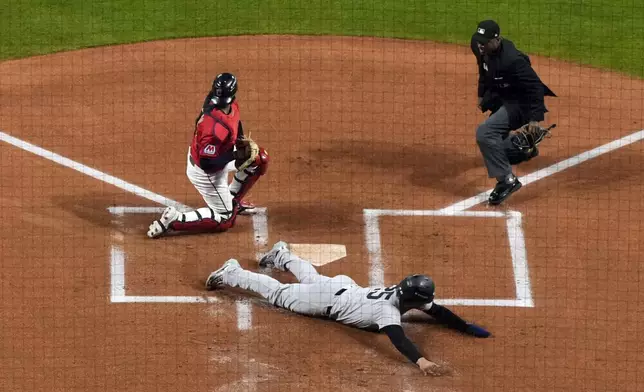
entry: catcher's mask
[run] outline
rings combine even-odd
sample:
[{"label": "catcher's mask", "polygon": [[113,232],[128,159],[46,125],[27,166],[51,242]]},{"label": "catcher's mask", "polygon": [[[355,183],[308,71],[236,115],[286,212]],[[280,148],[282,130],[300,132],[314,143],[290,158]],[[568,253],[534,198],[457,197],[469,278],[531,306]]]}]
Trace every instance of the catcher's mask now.
[{"label": "catcher's mask", "polygon": [[401,309],[412,309],[419,308],[424,305],[433,301],[434,299],[435,285],[432,279],[425,275],[416,274],[405,277],[399,284],[397,290]]},{"label": "catcher's mask", "polygon": [[234,102],[236,93],[238,89],[238,85],[236,77],[230,73],[222,73],[217,76],[213,82],[210,94],[209,95],[211,104],[218,108],[224,107]]}]

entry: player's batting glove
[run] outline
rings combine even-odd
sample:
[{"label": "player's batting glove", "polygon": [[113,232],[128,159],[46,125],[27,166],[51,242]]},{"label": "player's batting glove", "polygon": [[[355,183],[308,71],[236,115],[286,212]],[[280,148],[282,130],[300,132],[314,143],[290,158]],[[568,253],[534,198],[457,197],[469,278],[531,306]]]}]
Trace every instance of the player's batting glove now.
[{"label": "player's batting glove", "polygon": [[468,323],[467,327],[465,332],[473,336],[481,338],[486,338],[490,336],[491,335],[488,331],[481,327],[473,323]]}]

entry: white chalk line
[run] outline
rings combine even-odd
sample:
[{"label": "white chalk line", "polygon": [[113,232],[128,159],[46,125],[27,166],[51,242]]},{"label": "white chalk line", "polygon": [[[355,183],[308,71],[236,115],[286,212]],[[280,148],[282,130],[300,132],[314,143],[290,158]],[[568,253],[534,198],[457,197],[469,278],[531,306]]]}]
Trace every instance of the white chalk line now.
[{"label": "white chalk line", "polygon": [[[254,241],[256,252],[255,257],[259,260],[261,249],[266,246],[268,239],[267,208],[263,207],[257,207],[253,213],[252,217]],[[252,306],[250,301],[246,299],[236,301],[237,323],[238,330],[242,331],[252,329]]]},{"label": "white chalk line", "polygon": [[244,299],[242,300],[236,300],[237,326],[238,330],[242,331],[251,329],[252,325],[252,307],[249,299]]},{"label": "white chalk line", "polygon": [[414,210],[392,209],[364,209],[363,212],[365,215],[378,217],[381,216],[445,216],[468,217],[504,217],[507,215],[503,212],[497,211],[475,211],[453,210]]},{"label": "white chalk line", "polygon": [[122,247],[117,245],[112,245],[110,253],[111,263],[110,267],[111,271],[111,298],[120,297],[125,297],[125,256]]},{"label": "white chalk line", "polygon": [[268,244],[268,225],[267,208],[256,208],[252,217],[253,226],[254,234],[254,241],[255,247],[257,251],[255,256],[258,262],[263,254],[262,252]]},{"label": "white chalk line", "polygon": [[440,305],[451,306],[474,306],[497,307],[534,307],[534,304],[530,301],[518,299],[436,299],[434,302]]},{"label": "white chalk line", "polygon": [[364,209],[363,214],[365,225],[365,239],[370,261],[369,281],[371,286],[384,286],[384,267],[382,259],[382,251],[379,218],[383,216],[426,216],[449,217],[500,218],[506,218],[508,236],[515,283],[516,299],[446,299],[436,300],[437,303],[447,305],[478,306],[521,307],[530,307],[534,306],[527,262],[524,234],[521,225],[521,213],[516,211],[505,213],[498,211],[473,211],[451,210],[402,210],[380,209]]},{"label": "white chalk line", "polygon": [[[465,214],[466,210],[486,201],[493,189],[489,189],[470,198],[458,202],[439,210],[365,210],[366,241],[371,260],[371,271],[370,282],[381,284],[384,279],[384,269],[382,265],[382,261],[378,217],[386,215],[391,216],[459,216],[482,217],[498,217],[503,213],[496,211],[478,211]],[[516,300],[497,300],[457,299],[443,300],[443,303],[452,305],[489,306],[504,306],[535,307],[529,275],[524,233],[522,227],[522,215],[516,211],[510,211],[507,223],[507,231],[513,266],[516,290]],[[644,129],[615,140],[519,178],[524,186],[563,171],[587,161],[637,142],[644,139]]]},{"label": "white chalk line", "polygon": [[527,259],[524,233],[522,227],[522,214],[517,211],[510,211],[507,223],[507,231],[510,248],[516,291],[516,296],[517,300],[522,301],[532,307],[534,306]]},{"label": "white chalk line", "polygon": [[[164,206],[173,206],[180,210],[192,210],[188,206],[98,170],[12,136],[0,130],[0,140],[20,149],[31,153],[100,181],[106,183],[133,194]],[[126,296],[125,291],[125,254],[122,247],[113,245],[110,251],[111,287],[110,300],[114,303],[141,303],[145,302],[154,303],[181,302],[185,303],[216,302],[216,299],[210,299],[195,297],[167,296]],[[127,213],[157,213],[163,211],[163,207],[135,207],[118,206],[107,208],[111,213],[121,217]],[[238,326],[248,330],[252,324],[252,309],[248,301],[237,305],[238,313]]]},{"label": "white chalk line", "polygon": [[[190,209],[187,206],[87,166],[9,135],[0,131],[0,140],[19,148],[114,186],[131,193],[166,206],[173,205],[180,209]],[[578,155],[546,168],[520,178],[524,186],[609,152],[636,142],[644,138],[644,129],[617,140]],[[371,253],[380,255],[371,260],[371,272],[370,281],[378,281],[379,270],[385,271],[382,267],[379,226],[377,215],[373,216],[365,213],[365,223],[367,230],[367,245]],[[420,216],[461,216],[458,211],[463,211],[485,201],[489,195],[491,189],[470,198],[456,203],[441,210],[428,212],[420,212]],[[513,258],[521,261],[521,254],[525,255],[525,247],[524,240],[510,240]],[[154,297],[138,296],[132,298],[142,300],[150,298],[164,298],[169,299],[173,302],[181,302],[176,298],[187,298],[185,302],[207,302],[199,297]],[[159,212],[159,207],[143,207],[143,210],[135,211],[131,209],[136,207],[122,207],[123,211],[113,211],[113,213],[120,214],[132,212],[141,212],[146,213]],[[379,210],[392,212],[397,216],[413,216],[418,214],[419,210],[405,210],[401,212],[397,210]],[[121,292],[117,291],[111,296],[118,301],[112,302],[127,302],[122,300],[125,296],[117,295]],[[508,226],[508,234],[512,233],[523,232],[519,224],[518,229]],[[517,294],[526,294],[517,282]],[[521,270],[521,262],[515,268],[515,273]],[[470,215],[471,216],[494,216],[485,214]],[[481,300],[462,300],[468,303]],[[377,243],[374,232],[377,228]],[[120,256],[117,256],[117,268],[119,267],[118,262]],[[256,246],[259,239],[256,235]],[[523,300],[529,302],[531,298]],[[155,299],[149,302],[157,302]]]},{"label": "white chalk line", "polygon": [[[115,303],[214,303],[219,301],[214,297],[186,296],[129,296],[125,295],[125,290],[115,292],[113,287],[111,301]],[[257,207],[252,217],[254,232],[254,240],[257,249],[266,244],[268,235],[267,220],[267,209],[264,207]],[[248,299],[236,300],[237,327],[240,331],[247,330],[252,328],[252,304]],[[112,257],[111,255],[112,273],[118,272],[120,275],[116,277],[112,275],[112,283],[116,282],[120,287],[124,287],[125,272],[124,271],[124,258],[122,248],[113,246]],[[108,212],[121,217],[125,214],[138,214],[159,213],[163,211],[164,207],[128,206],[113,206],[108,208]],[[114,249],[117,250],[115,254]]]},{"label": "white chalk line", "polygon": [[[119,303],[176,303],[193,304],[216,303],[221,301],[216,297],[184,296],[129,296],[114,297],[112,302]],[[438,299],[434,301],[438,304],[448,306],[487,306],[510,307],[531,307],[535,306],[530,301],[515,299]],[[250,302],[249,300],[243,300]]]},{"label": "white chalk line", "polygon": [[3,141],[18,148],[79,172],[100,181],[114,186],[125,191],[154,202],[167,206],[174,206],[179,209],[187,209],[190,208],[176,201],[152,192],[143,188],[97,170],[48,150],[42,148],[9,135],[0,131],[0,141]]},{"label": "white chalk line", "polygon": [[365,210],[364,214],[365,234],[366,245],[369,255],[370,266],[369,271],[369,282],[370,286],[380,286],[384,285],[384,268],[382,260],[381,238],[380,237],[379,219],[378,215],[370,214]]},{"label": "white chalk line", "polygon": [[208,303],[210,304],[220,302],[218,298],[214,297],[182,296],[136,296],[129,295],[125,296],[119,296],[110,298],[112,303],[185,303]]},{"label": "white chalk line", "polygon": [[365,236],[366,246],[370,257],[369,280],[371,286],[381,286],[385,284],[384,279],[384,267],[382,257],[381,241],[379,219],[380,216],[453,216],[482,217],[505,217],[504,213],[496,211],[452,211],[430,210],[406,210],[384,209],[364,209],[363,214],[365,230]]},{"label": "white chalk line", "polygon": [[[201,297],[195,296],[136,296],[126,295],[126,279],[125,268],[126,254],[121,244],[112,244],[110,251],[111,293],[110,299],[112,303],[206,303],[215,303],[220,301],[216,298],[203,296]],[[121,235],[116,235],[112,238],[121,243],[123,239]],[[123,214],[117,213],[117,217]]]},{"label": "white chalk line", "polygon": [[115,215],[134,214],[152,214],[156,213],[160,214],[164,211],[165,207],[143,207],[121,206],[112,206],[107,208],[110,213]]},{"label": "white chalk line", "polygon": [[[595,158],[644,139],[644,130],[640,130],[624,137],[593,149],[589,150],[550,166],[519,178],[524,186],[555,174]],[[493,189],[490,189],[470,198],[453,204],[438,211],[448,212],[461,211],[466,210],[486,201]]]}]

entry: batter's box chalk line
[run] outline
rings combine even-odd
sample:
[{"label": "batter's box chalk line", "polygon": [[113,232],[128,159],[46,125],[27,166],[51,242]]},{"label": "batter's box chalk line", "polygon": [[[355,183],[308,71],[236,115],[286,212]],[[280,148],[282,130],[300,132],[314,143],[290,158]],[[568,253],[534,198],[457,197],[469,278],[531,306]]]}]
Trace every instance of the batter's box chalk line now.
[{"label": "batter's box chalk line", "polygon": [[[171,199],[48,150],[0,131],[0,141],[60,165],[127,192],[164,206],[174,206],[181,210],[190,208]],[[126,257],[118,241],[112,246],[111,255],[112,285],[111,292],[112,302],[174,302],[189,303],[216,302],[216,298],[204,297],[187,297],[169,296],[163,297],[125,296],[125,285],[124,266]],[[521,234],[521,238],[510,243],[513,249],[513,261],[515,268],[515,278],[521,275],[521,270],[525,269],[525,283],[521,285],[517,284],[517,297],[512,300],[448,300],[444,302],[458,301],[465,305],[516,306],[533,306],[528,277],[525,256],[525,248],[520,221],[520,215],[517,217],[518,226],[508,222],[508,232],[514,231]],[[608,143],[577,155],[521,178],[524,186],[595,158],[644,139],[644,130],[640,130]],[[382,282],[382,259],[380,253],[379,232],[375,231],[378,227],[377,211],[388,211],[386,210],[365,210],[365,220],[367,235],[378,239],[378,244],[367,241],[370,252],[372,269],[370,275],[371,282]],[[488,190],[468,199],[453,204],[439,211],[446,216],[459,216],[458,213],[484,202],[492,190]],[[255,230],[263,231],[266,236],[255,236],[255,246],[262,246],[267,238],[266,212],[263,216],[252,216]],[[163,211],[163,207],[115,207],[114,214],[118,216],[128,213],[146,213]],[[431,211],[436,215],[437,211]],[[509,213],[510,219],[513,213]]]},{"label": "batter's box chalk line", "polygon": [[[124,239],[121,233],[114,233],[110,250],[110,267],[111,283],[110,299],[112,303],[217,303],[221,301],[216,297],[208,296],[156,296],[152,295],[142,296],[126,294],[126,279],[125,266],[127,256],[123,244]],[[252,215],[254,242],[258,251],[266,245],[268,238],[267,209],[259,206]],[[108,211],[118,219],[122,219],[128,214],[161,214],[166,207],[115,206],[108,207]],[[236,301],[237,329],[246,331],[252,327],[252,307],[249,300],[242,299]]]},{"label": "batter's box chalk line", "polygon": [[382,250],[380,226],[380,217],[386,216],[411,217],[474,217],[479,218],[506,219],[506,225],[515,285],[515,298],[505,299],[437,299],[436,303],[446,305],[480,306],[515,307],[534,307],[532,292],[527,261],[525,241],[522,225],[522,214],[517,211],[502,212],[492,211],[427,210],[398,210],[367,209],[363,210],[365,229],[365,241],[369,256],[370,268],[369,283],[373,286],[384,286],[384,264],[382,256]]}]

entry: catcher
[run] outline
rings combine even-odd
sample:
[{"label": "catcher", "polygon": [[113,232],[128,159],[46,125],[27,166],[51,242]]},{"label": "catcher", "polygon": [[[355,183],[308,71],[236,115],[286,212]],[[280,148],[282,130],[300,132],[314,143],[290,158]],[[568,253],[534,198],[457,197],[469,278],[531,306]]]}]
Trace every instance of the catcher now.
[{"label": "catcher", "polygon": [[[192,142],[187,155],[187,176],[208,206],[187,212],[180,212],[174,207],[166,208],[159,219],[154,221],[149,227],[147,234],[150,238],[157,238],[171,231],[179,232],[206,231],[222,232],[232,228],[238,215],[251,212],[254,206],[242,200],[259,178],[266,173],[269,160],[268,152],[260,147],[249,137],[244,136],[236,95],[238,88],[237,78],[232,73],[220,73],[213,82],[212,87],[203,104],[201,112],[195,122],[195,128]],[[236,171],[231,184],[227,183],[229,171]]]},{"label": "catcher", "polygon": [[489,118],[477,127],[476,138],[490,178],[496,178],[497,183],[488,200],[490,204],[496,205],[501,203],[523,185],[512,172],[512,166],[536,157],[539,153],[537,146],[555,125],[548,128],[541,127],[539,123],[544,120],[544,114],[548,111],[544,103],[544,95],[557,97],[540,79],[532,67],[529,57],[518,50],[510,40],[501,37],[499,24],[492,20],[486,20],[479,23],[471,41],[471,49],[476,58],[479,72],[478,87],[478,107],[484,112],[491,111]]}]

